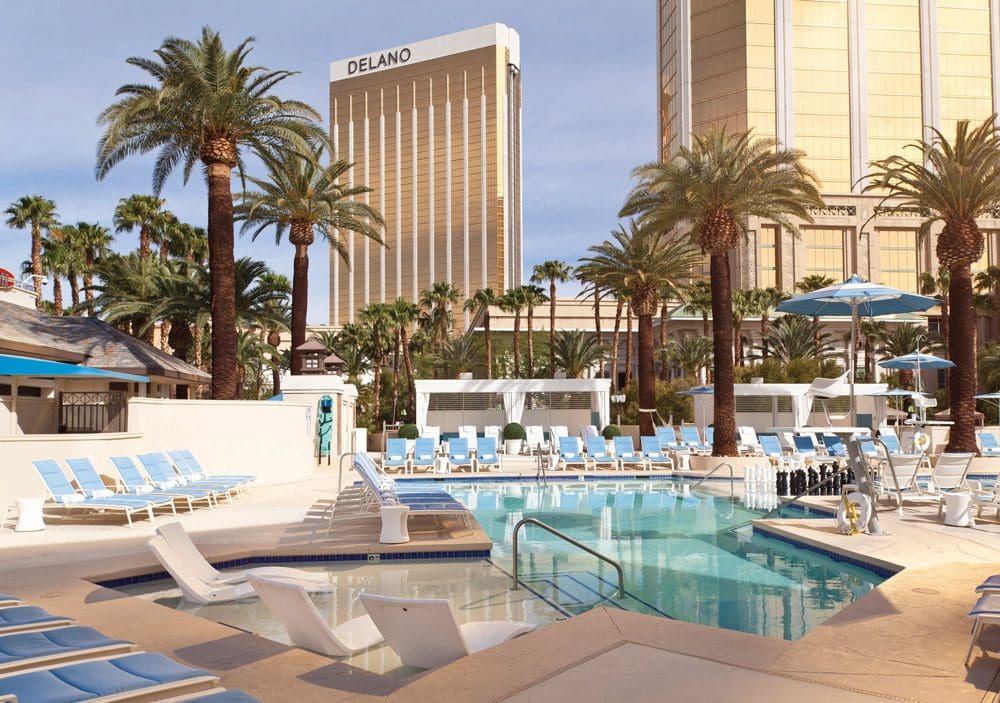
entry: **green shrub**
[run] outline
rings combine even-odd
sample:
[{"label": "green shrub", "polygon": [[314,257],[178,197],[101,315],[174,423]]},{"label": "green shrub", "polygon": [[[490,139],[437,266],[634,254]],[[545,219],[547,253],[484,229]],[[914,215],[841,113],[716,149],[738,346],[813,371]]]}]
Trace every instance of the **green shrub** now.
[{"label": "green shrub", "polygon": [[525,431],[522,425],[518,423],[508,423],[503,430],[503,436],[504,440],[525,440]]},{"label": "green shrub", "polygon": [[611,440],[616,437],[621,436],[621,429],[616,425],[611,424],[607,426],[603,429],[603,436],[605,440]]},{"label": "green shrub", "polygon": [[401,438],[409,440],[416,440],[419,436],[419,432],[418,427],[414,424],[404,424],[399,428],[398,435]]}]

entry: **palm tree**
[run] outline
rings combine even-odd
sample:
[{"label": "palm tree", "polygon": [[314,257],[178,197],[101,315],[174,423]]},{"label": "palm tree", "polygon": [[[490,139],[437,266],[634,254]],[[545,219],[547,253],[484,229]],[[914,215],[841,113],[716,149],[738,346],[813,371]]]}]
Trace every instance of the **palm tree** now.
[{"label": "palm tree", "polygon": [[30,229],[32,238],[31,249],[31,271],[36,300],[36,309],[42,309],[42,287],[40,283],[43,276],[41,259],[42,251],[42,229],[48,231],[57,224],[57,217],[56,206],[54,202],[39,195],[23,196],[11,204],[4,212],[8,217],[6,221],[7,226],[17,229]]},{"label": "palm tree", "polygon": [[68,276],[72,267],[73,252],[62,237],[57,234],[59,230],[53,229],[52,234],[43,239],[41,261],[43,273],[51,275],[53,283],[53,292],[54,312],[55,316],[62,316],[64,311],[63,303],[62,280],[64,276]]},{"label": "palm tree", "polygon": [[598,366],[605,356],[606,350],[597,343],[595,336],[580,330],[560,330],[555,336],[553,344],[555,349],[552,357],[554,361],[554,368],[565,372],[568,378],[579,378],[590,369]]},{"label": "palm tree", "polygon": [[113,238],[108,229],[97,223],[78,222],[75,227],[75,242],[83,261],[82,275],[84,290],[84,294],[87,304],[88,315],[92,316],[95,314],[93,285],[93,273],[96,265],[109,251]]},{"label": "palm tree", "polygon": [[752,140],[750,132],[728,135],[724,129],[694,136],[694,146],[681,148],[673,160],[641,166],[633,172],[638,181],[620,215],[639,215],[643,224],[659,231],[667,231],[682,223],[690,223],[692,236],[703,251],[711,255],[712,314],[714,347],[714,397],[715,455],[735,456],[737,452],[732,356],[732,309],[729,252],[738,247],[750,216],[775,222],[793,234],[798,232],[796,220],[811,222],[810,208],[823,203],[814,175],[805,167],[803,151],[782,149],[774,139]]},{"label": "palm tree", "polygon": [[158,196],[169,174],[180,165],[186,182],[198,161],[204,165],[208,189],[208,230],[212,312],[212,392],[215,399],[237,398],[237,330],[235,304],[235,269],[231,181],[233,167],[243,171],[241,149],[260,156],[288,149],[309,154],[312,142],[325,140],[324,129],[315,122],[322,118],[314,109],[299,101],[283,100],[270,92],[279,83],[295,74],[246,64],[254,40],[247,38],[231,51],[226,50],[219,34],[205,26],[197,42],[172,37],[165,40],[152,59],[133,57],[126,61],[152,75],[154,85],[130,84],[121,86],[115,94],[121,97],[101,113],[97,122],[106,129],[99,140],[96,173],[99,180],[126,157],[158,150],[153,172],[153,193]]},{"label": "palm tree", "polygon": [[349,262],[347,248],[340,237],[330,235],[334,231],[358,233],[382,244],[380,231],[384,226],[382,215],[359,199],[373,190],[364,186],[348,187],[341,182],[353,165],[341,159],[325,167],[321,164],[324,150],[321,145],[308,155],[285,151],[263,159],[268,172],[267,179],[247,178],[260,190],[244,193],[235,210],[235,219],[244,221],[240,232],[251,231],[254,239],[267,228],[274,227],[276,245],[286,232],[294,248],[292,303],[292,329],[293,373],[297,374],[299,368],[297,347],[305,342],[308,299],[308,249],[317,235],[329,241],[345,262]]},{"label": "palm tree", "polygon": [[[393,304],[387,312],[390,319],[395,325],[397,330],[397,354],[402,356],[402,361],[406,372],[408,388],[408,394],[410,406],[408,416],[413,419],[415,412],[415,381],[413,367],[409,349],[408,329],[419,316],[419,308],[414,304],[401,298]],[[395,420],[398,395],[397,389],[394,384],[393,395],[393,419]],[[394,370],[394,379],[398,377],[398,365]]]},{"label": "palm tree", "polygon": [[697,377],[699,370],[710,365],[712,358],[713,344],[710,338],[702,336],[689,335],[681,337],[673,337],[669,339],[663,350],[668,360],[680,367],[685,377]]},{"label": "palm tree", "polygon": [[113,219],[116,233],[131,232],[135,229],[139,228],[139,254],[142,259],[148,259],[151,254],[151,242],[170,221],[172,214],[164,210],[165,200],[154,195],[133,194],[127,198],[122,198],[116,207]]},{"label": "palm tree", "polygon": [[375,422],[379,422],[380,416],[381,380],[388,340],[388,328],[391,324],[390,313],[390,305],[383,303],[373,303],[361,309],[360,314],[361,321],[368,326],[371,342],[373,369],[373,408],[372,415]]},{"label": "palm tree", "polygon": [[433,340],[439,348],[447,342],[453,322],[452,311],[452,306],[457,305],[462,299],[461,291],[455,286],[449,282],[441,281],[432,284],[431,288],[424,290],[421,294],[419,305],[425,310],[427,318],[433,330]]},{"label": "palm tree", "polygon": [[[811,274],[804,277],[795,285],[796,289],[802,293],[814,292],[832,285],[836,282],[834,278],[819,274]],[[816,353],[819,354],[819,347],[820,343],[818,335],[821,328],[818,315],[813,317],[814,329],[817,336],[814,337],[814,343],[816,347]]]},{"label": "palm tree", "polygon": [[874,379],[874,368],[875,360],[874,356],[875,342],[879,339],[886,329],[886,324],[881,321],[877,321],[873,319],[865,319],[860,321],[859,328],[859,333],[863,341],[865,357],[865,377],[867,382],[871,383]]},{"label": "palm tree", "polygon": [[762,342],[762,356],[766,359],[769,355],[767,339],[771,311],[780,303],[789,298],[789,295],[774,287],[758,288],[753,290],[753,313],[760,316],[760,334]]},{"label": "palm tree", "polygon": [[829,333],[823,332],[818,323],[806,316],[788,314],[779,318],[770,325],[766,341],[772,357],[785,364],[798,359],[811,359],[822,361],[832,350]]},{"label": "palm tree", "polygon": [[[142,259],[137,252],[124,255],[109,255],[100,260],[95,272],[101,281],[92,288],[98,293],[92,303],[98,314],[109,323],[116,325],[133,336],[141,339],[148,344],[152,344],[155,320],[163,318],[157,310],[167,303],[164,293],[163,279],[170,275],[169,269],[157,259],[152,258]],[[177,293],[186,305],[192,305],[198,298],[199,290],[192,285]]]},{"label": "palm tree", "polygon": [[947,343],[950,358],[956,365],[949,374],[949,394],[952,425],[946,450],[950,452],[977,452],[975,432],[975,399],[977,375],[975,336],[976,315],[973,306],[973,289],[970,265],[981,258],[984,248],[984,237],[975,219],[997,208],[1000,203],[1000,140],[992,116],[972,130],[968,120],[957,122],[955,140],[951,142],[938,130],[932,129],[932,139],[913,144],[921,154],[913,160],[897,155],[873,163],[873,171],[864,192],[878,189],[884,196],[881,204],[891,211],[900,210],[926,212],[930,215],[921,225],[920,236],[926,236],[935,222],[943,222],[943,228],[937,238],[936,251],[938,263],[948,271],[949,326]]},{"label": "palm tree", "polygon": [[465,300],[464,309],[474,314],[482,310],[484,333],[486,377],[492,379],[492,368],[493,358],[490,322],[490,307],[499,304],[500,299],[491,288],[479,289],[469,298]]},{"label": "palm tree", "polygon": [[523,291],[523,295],[526,311],[527,343],[527,376],[533,377],[535,373],[533,336],[534,308],[538,305],[548,301],[548,298],[543,289],[535,285],[526,285],[521,287]]},{"label": "palm tree", "polygon": [[[581,265],[576,267],[573,271],[573,274],[579,282],[583,284],[584,288],[580,295],[592,294],[594,299],[593,307],[594,311],[595,333],[595,341],[599,346],[603,346],[603,341],[601,323],[601,301],[606,292],[601,287],[591,271],[586,267]],[[599,361],[599,376],[604,377],[606,356]]]},{"label": "palm tree", "polygon": [[85,270],[84,253],[80,241],[81,236],[77,226],[62,226],[53,229],[51,237],[59,242],[63,252],[62,273],[67,279],[70,285],[71,297],[71,306],[70,315],[80,315],[80,278]]},{"label": "palm tree", "polygon": [[626,298],[616,290],[613,294],[617,302],[616,307],[615,320],[613,329],[610,366],[611,366],[610,372],[612,381],[611,386],[616,393],[619,389],[618,370],[621,320],[626,302]]},{"label": "palm tree", "polygon": [[514,314],[513,339],[514,374],[515,378],[521,378],[520,332],[521,316],[523,311],[527,304],[523,288],[514,288],[507,291],[500,299],[500,307],[504,310]]},{"label": "palm tree", "polygon": [[474,373],[481,369],[483,362],[483,350],[481,341],[472,334],[465,334],[453,339],[448,340],[434,356],[434,362],[445,378],[456,378],[463,373]]},{"label": "palm tree", "polygon": [[567,282],[572,274],[572,269],[564,262],[557,260],[549,260],[534,266],[530,282],[536,284],[541,284],[547,280],[549,284],[550,320],[549,342],[550,348],[549,353],[550,373],[554,374],[555,368],[555,352],[553,348],[555,337],[556,313],[556,284]]},{"label": "palm tree", "polygon": [[667,285],[676,285],[690,274],[690,269],[697,257],[689,239],[662,234],[666,230],[641,227],[631,220],[627,229],[623,226],[612,233],[612,239],[589,248],[590,256],[583,259],[585,264],[592,267],[602,280],[627,295],[629,305],[638,318],[638,392],[640,432],[645,436],[653,435],[655,424],[652,415],[656,408],[655,387],[655,344],[652,319],[658,311],[661,290]]},{"label": "palm tree", "polygon": [[[977,291],[987,293],[993,301],[993,313],[990,332],[993,341],[1000,340],[1000,266],[990,265],[984,270],[977,273],[974,281]],[[944,329],[942,324],[942,335],[947,336]]]},{"label": "palm tree", "polygon": [[[272,395],[276,395],[281,392],[281,384],[280,379],[282,367],[281,355],[278,349],[281,343],[281,330],[290,330],[290,308],[287,297],[270,299],[263,303],[262,326],[261,330],[263,339],[271,347]],[[276,291],[282,291],[286,296],[290,296],[292,291],[291,283],[286,276],[271,271],[261,276],[261,282],[263,286]]]},{"label": "palm tree", "polygon": [[[934,335],[928,333],[927,329],[921,325],[910,323],[906,323],[891,329],[885,327],[877,337],[881,345],[881,355],[883,359],[887,359],[905,355],[918,351],[928,353],[938,348],[937,339]],[[913,370],[901,369],[899,375],[901,384],[913,390],[914,374]]]},{"label": "palm tree", "polygon": [[684,290],[684,302],[686,306],[702,316],[703,334],[706,338],[710,337],[709,321],[712,311],[712,290],[710,281],[703,279],[699,279],[686,286]]},{"label": "palm tree", "polygon": [[949,270],[943,266],[938,268],[936,276],[930,272],[922,272],[919,277],[919,291],[922,295],[935,297],[940,301],[939,305],[941,312],[940,328],[942,337],[947,340],[949,336],[950,322],[950,302],[949,298],[950,276]]}]

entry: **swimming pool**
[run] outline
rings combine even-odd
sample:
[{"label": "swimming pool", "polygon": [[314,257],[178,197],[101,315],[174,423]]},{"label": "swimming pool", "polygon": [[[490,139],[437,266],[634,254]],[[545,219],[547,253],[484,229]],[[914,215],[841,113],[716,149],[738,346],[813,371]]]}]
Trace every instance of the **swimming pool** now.
[{"label": "swimming pool", "polygon": [[[494,544],[490,560],[409,560],[370,564],[366,562],[299,564],[295,567],[328,571],[336,584],[334,592],[313,594],[313,600],[333,625],[365,613],[357,597],[363,592],[450,600],[459,622],[495,619],[524,620],[541,626],[603,605],[784,639],[797,639],[885,579],[876,572],[754,533],[746,523],[762,514],[707,491],[683,497],[671,482],[651,480],[549,482],[401,481],[400,491],[441,487],[467,504]],[[172,581],[167,579],[119,588],[124,592],[287,644],[285,629],[257,599],[197,606],[185,601]],[[527,526],[520,537],[521,578],[526,587],[511,591],[511,530],[521,517],[535,517],[623,563],[626,596],[617,599],[615,569],[538,528]],[[408,674],[390,648],[379,647],[348,658],[347,663],[380,673]]]}]

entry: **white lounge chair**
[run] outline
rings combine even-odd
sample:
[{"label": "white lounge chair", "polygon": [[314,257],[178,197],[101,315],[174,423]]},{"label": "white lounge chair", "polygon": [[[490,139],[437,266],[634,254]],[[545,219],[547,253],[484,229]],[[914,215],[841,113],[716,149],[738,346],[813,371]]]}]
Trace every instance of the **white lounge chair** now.
[{"label": "white lounge chair", "polygon": [[281,621],[294,645],[330,656],[344,657],[362,651],[382,642],[384,637],[368,615],[357,617],[331,628],[313,602],[304,588],[297,584],[249,574],[247,580],[271,612]]},{"label": "white lounge chair", "polygon": [[162,525],[156,529],[157,534],[165,540],[175,555],[186,562],[190,571],[203,581],[211,586],[220,586],[238,584],[246,581],[249,575],[283,580],[300,584],[309,591],[320,592],[333,590],[333,583],[329,574],[325,572],[311,572],[288,567],[257,567],[234,573],[224,573],[217,570],[206,560],[193,542],[181,523],[176,521]]},{"label": "white lounge chair", "polygon": [[913,490],[920,494],[920,488],[916,481],[917,473],[927,460],[925,454],[889,454],[887,466],[881,471],[878,481],[881,492],[888,492],[894,496],[901,515],[902,512],[902,492]]},{"label": "white lounge chair", "polygon": [[177,583],[186,599],[191,602],[201,604],[239,600],[256,595],[249,583],[213,585],[201,579],[185,560],[176,553],[162,536],[157,535],[148,540],[147,544],[160,563]]},{"label": "white lounge chair", "polygon": [[983,628],[992,625],[1000,625],[1000,593],[988,592],[979,598],[968,616],[974,622],[970,644],[965,661],[967,663],[973,649],[979,638]]},{"label": "white lounge chair", "polygon": [[548,446],[545,441],[544,434],[542,426],[529,425],[525,427],[525,444],[529,454],[536,453],[542,453]]},{"label": "white lounge chair", "polygon": [[389,645],[396,651],[404,665],[430,669],[449,663],[462,657],[488,648],[533,630],[535,626],[528,623],[507,621],[472,622],[459,625],[448,601],[443,599],[418,599],[396,598],[361,593],[360,600]]},{"label": "white lounge chair", "polygon": [[465,438],[468,442],[468,447],[470,452],[476,452],[478,444],[477,426],[459,426],[458,433],[459,438]]}]

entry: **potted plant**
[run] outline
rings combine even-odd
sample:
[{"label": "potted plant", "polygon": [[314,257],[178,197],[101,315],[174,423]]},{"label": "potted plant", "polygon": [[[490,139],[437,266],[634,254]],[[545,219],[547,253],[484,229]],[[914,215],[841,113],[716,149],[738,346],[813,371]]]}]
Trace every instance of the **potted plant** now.
[{"label": "potted plant", "polygon": [[398,436],[406,440],[406,444],[407,454],[410,454],[414,448],[415,441],[419,436],[419,428],[414,424],[405,424],[400,426],[398,432]]},{"label": "potted plant", "polygon": [[522,425],[518,423],[508,423],[503,430],[503,436],[505,444],[505,452],[509,455],[515,455],[520,454],[525,436],[525,431]]},{"label": "potted plant", "polygon": [[614,438],[622,435],[621,429],[618,425],[610,424],[603,429],[602,435],[610,452],[611,450]]}]

